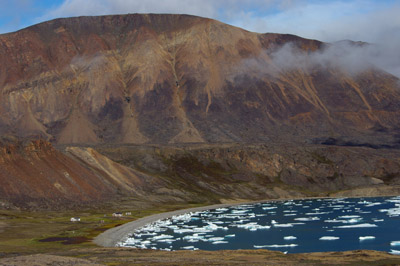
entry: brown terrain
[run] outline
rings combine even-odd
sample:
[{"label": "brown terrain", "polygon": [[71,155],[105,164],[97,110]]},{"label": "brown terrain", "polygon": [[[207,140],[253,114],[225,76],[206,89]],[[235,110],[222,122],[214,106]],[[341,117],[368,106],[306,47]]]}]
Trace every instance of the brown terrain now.
[{"label": "brown terrain", "polygon": [[[286,34],[254,33],[209,19],[184,15],[123,15],[58,19],[38,24],[16,32],[0,35],[0,136],[0,257],[7,256],[0,263],[19,265],[31,260],[38,264],[53,260],[58,265],[107,263],[115,265],[144,264],[192,264],[194,256],[198,258],[198,264],[264,264],[267,257],[272,264],[321,264],[325,256],[330,264],[382,262],[398,263],[397,257],[378,252],[358,252],[285,256],[279,252],[257,251],[183,252],[179,259],[171,253],[137,250],[82,248],[78,244],[59,252],[39,242],[42,240],[79,234],[86,242],[105,229],[130,221],[105,219],[102,213],[118,209],[136,211],[133,219],[156,212],[189,206],[271,199],[313,197],[400,195],[400,143],[398,131],[400,124],[400,82],[398,78],[376,68],[370,68],[355,74],[332,65],[322,67],[308,63],[289,67],[278,64],[273,55],[286,44],[292,44],[303,57],[334,45]],[[73,211],[91,218],[89,222],[71,226],[66,217],[74,215]],[[51,219],[50,225],[45,233],[46,220],[42,217],[31,218],[34,210]],[[10,258],[18,255],[49,252],[48,247],[52,255]],[[80,256],[80,261],[64,261],[58,256]],[[28,232],[27,228],[36,228],[37,233]]]},{"label": "brown terrain", "polygon": [[353,75],[334,66],[323,67],[302,65],[286,68],[273,59],[273,53],[285,44],[292,44],[304,55],[324,49],[328,44],[291,35],[253,33],[209,19],[184,15],[134,15],[127,15],[57,19],[32,26],[17,32],[0,35],[0,88],[1,132],[24,137],[39,135],[57,144],[74,143],[178,143],[199,142],[210,143],[233,142],[272,142],[277,140],[300,141],[331,137],[362,143],[379,134],[386,141],[397,141],[396,130],[400,124],[400,90],[399,79],[381,70],[372,69]]}]

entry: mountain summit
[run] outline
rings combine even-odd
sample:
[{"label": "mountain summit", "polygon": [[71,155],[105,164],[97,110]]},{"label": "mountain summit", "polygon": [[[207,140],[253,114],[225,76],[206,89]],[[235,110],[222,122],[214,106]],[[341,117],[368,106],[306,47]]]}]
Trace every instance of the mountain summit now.
[{"label": "mountain summit", "polygon": [[381,70],[368,66],[356,72],[350,70],[345,66],[330,63],[315,63],[314,57],[334,45],[286,34],[254,33],[213,20],[199,17],[184,15],[131,14],[106,16],[58,19],[38,24],[16,32],[0,35],[0,58],[2,65],[0,72],[0,134],[10,134],[25,137],[37,135],[56,143],[177,143],[200,142],[262,142],[274,140],[304,140],[333,137],[346,137],[361,139],[377,133],[391,136],[400,125],[400,87],[399,79]]}]

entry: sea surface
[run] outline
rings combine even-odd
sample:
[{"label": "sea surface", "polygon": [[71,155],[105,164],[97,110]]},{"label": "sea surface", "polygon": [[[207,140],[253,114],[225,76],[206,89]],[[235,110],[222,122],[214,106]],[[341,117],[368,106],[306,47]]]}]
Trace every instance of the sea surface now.
[{"label": "sea surface", "polygon": [[377,197],[375,198],[349,198],[293,200],[240,205],[185,214],[154,222],[138,229],[118,245],[127,247],[153,249],[172,250],[203,250],[269,249],[290,253],[342,251],[363,249],[385,251],[395,254],[400,254],[400,197]]}]

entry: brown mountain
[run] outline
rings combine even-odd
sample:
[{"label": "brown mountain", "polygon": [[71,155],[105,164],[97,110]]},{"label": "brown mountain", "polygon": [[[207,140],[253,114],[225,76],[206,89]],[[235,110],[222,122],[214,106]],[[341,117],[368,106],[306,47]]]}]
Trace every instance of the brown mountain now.
[{"label": "brown mountain", "polygon": [[280,65],[274,58],[274,53],[286,44],[292,44],[305,58],[316,51],[322,51],[328,44],[291,35],[253,33],[209,19],[184,15],[131,14],[110,16],[57,19],[32,26],[17,32],[0,35],[0,59],[2,63],[0,70],[0,134],[11,134],[22,136],[39,135],[56,143],[176,143],[199,142],[261,142],[279,139],[300,140],[329,137],[356,140],[361,143],[368,141],[368,137],[380,133],[387,143],[400,125],[400,93],[399,80],[386,72],[371,68],[355,74],[334,66],[307,66],[295,64],[289,68]]}]

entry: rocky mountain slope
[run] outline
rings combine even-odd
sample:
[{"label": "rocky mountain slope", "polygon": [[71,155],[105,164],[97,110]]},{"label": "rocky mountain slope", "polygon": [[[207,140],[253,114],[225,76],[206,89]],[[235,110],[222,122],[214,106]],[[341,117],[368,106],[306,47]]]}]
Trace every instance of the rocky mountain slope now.
[{"label": "rocky mountain slope", "polygon": [[[259,142],[280,140],[299,141],[322,138],[349,138],[354,141],[369,142],[379,133],[384,143],[397,143],[396,129],[400,126],[400,86],[397,78],[381,70],[369,68],[355,74],[334,65],[325,66],[309,64],[307,60],[313,53],[323,51],[329,44],[290,35],[253,33],[209,19],[184,15],[131,14],[110,16],[58,19],[35,25],[17,32],[0,35],[0,58],[2,65],[0,72],[0,133],[22,136],[40,136],[55,143],[178,143],[199,142],[210,143],[233,142]],[[277,57],[288,44],[305,58],[305,64],[296,64]]]},{"label": "rocky mountain slope", "polygon": [[325,196],[363,196],[396,195],[400,193],[400,152],[396,150],[379,150],[363,147],[348,147],[324,146],[311,144],[300,147],[295,144],[282,143],[270,144],[204,144],[172,146],[154,145],[104,145],[92,147],[77,146],[54,149],[50,143],[41,140],[21,142],[14,140],[3,140],[0,151],[0,209],[18,207],[33,209],[43,208],[50,209],[80,208],[86,206],[99,207],[110,202],[118,202],[122,199],[128,199],[138,209],[144,209],[151,206],[173,203],[210,203],[229,202],[241,200],[257,200]]}]

